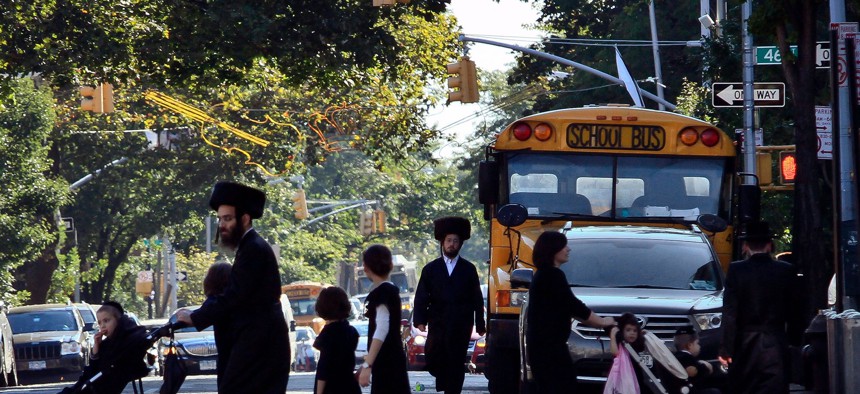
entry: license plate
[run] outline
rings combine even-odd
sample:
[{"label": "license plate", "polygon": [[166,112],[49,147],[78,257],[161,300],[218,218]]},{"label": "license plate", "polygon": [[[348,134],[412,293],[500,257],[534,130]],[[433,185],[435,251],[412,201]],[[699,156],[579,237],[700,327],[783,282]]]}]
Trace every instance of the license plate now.
[{"label": "license plate", "polygon": [[199,366],[200,370],[215,370],[216,368],[216,361],[214,360],[202,360],[199,362]]},{"label": "license plate", "polygon": [[30,361],[28,364],[28,370],[39,370],[46,369],[46,361]]},{"label": "license plate", "polygon": [[653,358],[651,355],[647,354],[641,354],[640,356],[644,364],[649,368],[651,368],[653,365]]}]

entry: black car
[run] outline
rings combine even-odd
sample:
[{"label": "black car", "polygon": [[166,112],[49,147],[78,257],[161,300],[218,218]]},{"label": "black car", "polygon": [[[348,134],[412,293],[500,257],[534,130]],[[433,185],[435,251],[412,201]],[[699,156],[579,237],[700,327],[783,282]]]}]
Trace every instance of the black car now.
[{"label": "black car", "polygon": [[[670,350],[674,350],[673,337],[677,328],[690,327],[699,333],[702,359],[716,361],[721,335],[723,276],[715,251],[706,236],[695,227],[689,229],[631,226],[589,226],[566,230],[570,250],[570,261],[560,267],[565,273],[572,291],[599,316],[619,316],[626,311],[636,315],[641,327],[665,341]],[[584,326],[573,320],[568,345],[581,382],[604,382],[612,363],[608,334],[603,330]],[[528,349],[521,334],[521,372],[524,383],[532,380],[528,359],[540,355],[540,349]],[[520,317],[520,333],[524,333],[527,328],[526,314],[528,301],[526,296]]]},{"label": "black car", "polygon": [[[175,331],[175,345],[179,356],[187,368],[188,374],[215,374],[217,366],[217,357],[218,353],[214,337],[214,328],[211,326],[199,332],[193,327],[187,327]],[[164,356],[166,356],[170,350],[169,343],[171,339],[166,337],[159,340],[159,370],[163,371]],[[176,323],[176,313],[169,318],[170,323]],[[188,309],[193,311],[200,307],[189,307]]]}]

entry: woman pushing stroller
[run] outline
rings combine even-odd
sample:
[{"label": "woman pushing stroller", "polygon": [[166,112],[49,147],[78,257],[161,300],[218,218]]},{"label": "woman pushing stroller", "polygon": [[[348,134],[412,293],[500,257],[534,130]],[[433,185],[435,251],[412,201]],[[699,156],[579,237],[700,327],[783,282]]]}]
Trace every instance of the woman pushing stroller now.
[{"label": "woman pushing stroller", "polygon": [[121,393],[128,383],[147,375],[149,370],[144,361],[147,350],[152,346],[152,341],[148,339],[146,330],[142,327],[137,325],[125,315],[122,306],[116,302],[109,301],[104,303],[96,312],[99,330],[94,337],[94,345],[90,355],[90,364],[84,370],[81,376],[75,384],[62,390],[60,394],[83,393],[114,394]]}]

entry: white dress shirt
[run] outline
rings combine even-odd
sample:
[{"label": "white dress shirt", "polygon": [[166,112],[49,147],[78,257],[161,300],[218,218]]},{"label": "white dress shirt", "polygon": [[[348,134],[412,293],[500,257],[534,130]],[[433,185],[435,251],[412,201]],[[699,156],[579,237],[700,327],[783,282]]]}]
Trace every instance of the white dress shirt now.
[{"label": "white dress shirt", "polygon": [[445,263],[449,276],[451,275],[455,266],[458,261],[459,257],[459,255],[458,255],[453,258],[447,258],[449,257],[443,255],[443,259]]}]

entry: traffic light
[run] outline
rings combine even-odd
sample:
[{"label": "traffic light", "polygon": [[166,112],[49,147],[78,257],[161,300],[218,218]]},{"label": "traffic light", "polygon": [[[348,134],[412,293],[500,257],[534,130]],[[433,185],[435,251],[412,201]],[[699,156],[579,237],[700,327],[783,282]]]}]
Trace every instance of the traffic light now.
[{"label": "traffic light", "polygon": [[476,69],[475,63],[466,56],[463,56],[458,63],[451,63],[447,65],[447,73],[454,75],[448,78],[447,83],[448,87],[456,90],[448,92],[448,102],[459,101],[463,103],[473,103],[478,102],[479,98]]},{"label": "traffic light", "polygon": [[96,86],[83,86],[80,88],[80,92],[83,97],[81,101],[80,107],[82,110],[89,111],[96,113],[110,113],[114,112],[113,93],[113,86],[108,83],[103,83]]},{"label": "traffic light", "polygon": [[292,197],[294,213],[296,219],[303,220],[308,218],[309,214],[307,206],[305,191],[302,189],[298,189],[293,195]]},{"label": "traffic light", "polygon": [[374,231],[374,212],[367,210],[362,210],[360,213],[359,229],[361,234],[365,236],[371,235]]},{"label": "traffic light", "polygon": [[373,213],[374,232],[379,233],[384,233],[386,230],[386,214],[384,210],[380,209],[375,209]]},{"label": "traffic light", "polygon": [[779,153],[779,167],[781,182],[784,184],[792,184],[795,182],[797,170],[796,153],[795,151],[783,151]]}]

